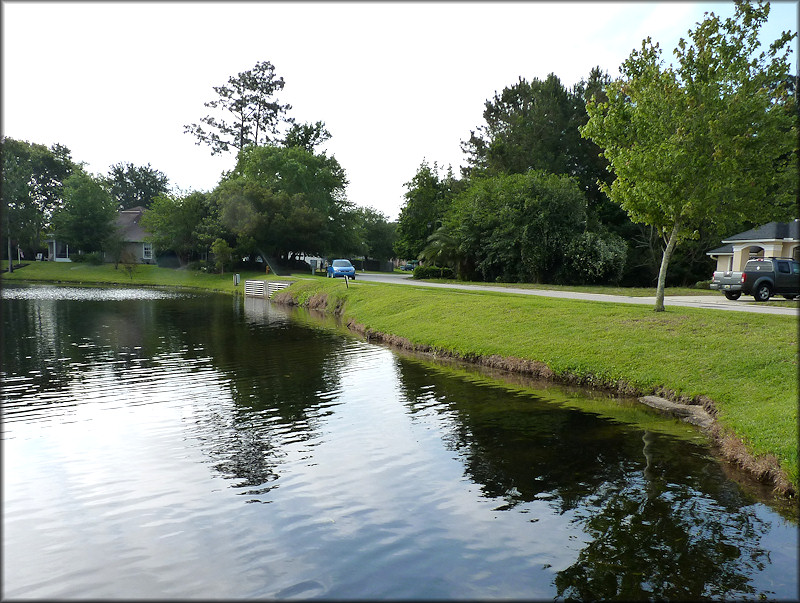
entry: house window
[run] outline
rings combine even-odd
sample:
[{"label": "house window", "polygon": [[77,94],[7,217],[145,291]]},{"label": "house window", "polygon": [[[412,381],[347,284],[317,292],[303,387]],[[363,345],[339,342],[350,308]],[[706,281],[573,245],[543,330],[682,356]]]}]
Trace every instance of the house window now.
[{"label": "house window", "polygon": [[148,260],[152,259],[152,245],[149,243],[144,243],[143,246],[143,259]]}]

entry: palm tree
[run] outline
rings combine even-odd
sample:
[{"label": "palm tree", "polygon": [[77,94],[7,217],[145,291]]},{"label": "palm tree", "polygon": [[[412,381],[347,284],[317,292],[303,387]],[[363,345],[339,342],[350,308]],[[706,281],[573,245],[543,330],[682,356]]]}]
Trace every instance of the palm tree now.
[{"label": "palm tree", "polygon": [[425,261],[437,266],[446,266],[454,269],[457,278],[460,278],[462,254],[460,252],[457,240],[451,235],[446,226],[441,226],[428,237],[426,246],[419,255],[418,259]]}]

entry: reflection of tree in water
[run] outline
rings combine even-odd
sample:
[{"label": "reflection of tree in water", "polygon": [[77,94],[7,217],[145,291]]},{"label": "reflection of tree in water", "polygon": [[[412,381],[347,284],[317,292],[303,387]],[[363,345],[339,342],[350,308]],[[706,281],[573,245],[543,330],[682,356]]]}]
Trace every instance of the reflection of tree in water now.
[{"label": "reflection of tree in water", "polygon": [[276,469],[288,443],[311,440],[316,432],[320,419],[328,413],[325,400],[319,395],[337,388],[339,369],[344,361],[341,352],[345,344],[341,338],[322,331],[296,327],[284,316],[273,320],[266,312],[261,319],[246,315],[239,300],[233,299],[235,307],[232,312],[230,297],[212,303],[206,300],[201,320],[198,312],[188,313],[173,308],[168,312],[170,325],[182,333],[188,349],[202,353],[222,376],[234,404],[231,408],[219,409],[206,415],[203,430],[207,453],[214,459],[214,468],[222,474],[236,480],[232,487],[247,489],[242,494],[255,495],[267,492],[278,475]]},{"label": "reflection of tree in water", "polygon": [[446,441],[451,448],[460,452],[465,461],[467,475],[480,486],[483,494],[489,498],[506,497],[510,508],[523,501],[532,501],[545,495],[564,511],[571,509],[587,494],[607,480],[614,480],[624,473],[640,450],[631,451],[629,443],[621,441],[619,426],[598,420],[594,415],[577,412],[544,402],[531,395],[520,394],[489,386],[478,387],[473,383],[419,363],[404,360],[400,362],[402,381],[412,412],[427,405],[418,403],[430,397],[433,390],[441,408],[447,408],[453,418]]},{"label": "reflection of tree in water", "polygon": [[752,503],[700,445],[541,401],[533,391],[526,395],[487,385],[479,386],[422,362],[401,359],[398,364],[405,394],[412,414],[434,406],[449,418],[448,446],[461,454],[467,476],[480,486],[485,497],[506,499],[500,511],[542,499],[559,514],[570,513],[588,541],[573,565],[557,573],[555,584],[559,597],[585,599],[687,598],[754,595],[749,577],[769,563],[768,553],[760,546],[762,535],[772,527],[761,520],[748,505]]},{"label": "reflection of tree in water", "polygon": [[166,378],[161,369],[196,375],[201,382],[205,371],[214,370],[214,382],[228,388],[233,404],[220,404],[211,399],[198,416],[199,425],[194,426],[219,472],[236,480],[236,487],[255,487],[275,480],[279,449],[285,442],[311,439],[327,403],[319,395],[337,388],[339,369],[345,360],[340,353],[346,344],[342,338],[323,331],[293,327],[288,319],[260,320],[243,315],[241,300],[222,295],[199,295],[180,298],[104,301],[43,299],[4,300],[3,370],[6,375],[26,375],[26,384],[37,392],[65,392],[75,382],[96,371],[113,376],[117,384],[106,383],[109,390],[126,387],[129,382],[146,383],[149,371],[157,378]]},{"label": "reflection of tree in water", "polygon": [[759,547],[761,537],[770,527],[739,501],[739,508],[726,508],[706,492],[699,492],[688,486],[649,481],[639,473],[632,473],[626,480],[605,484],[593,495],[587,497],[576,517],[590,539],[574,564],[558,573],[555,582],[559,597],[583,599],[675,599],[722,598],[756,594],[749,582],[751,574],[764,568],[769,561],[768,553]]},{"label": "reflection of tree in water", "polygon": [[141,327],[150,322],[152,300],[97,301],[89,300],[13,299],[3,301],[3,370],[8,375],[27,375],[30,392],[58,392],[68,390],[70,383],[101,367],[123,381],[131,370],[148,366],[140,351],[146,347],[151,348],[163,338],[169,340],[169,332],[149,333]]},{"label": "reflection of tree in water", "polygon": [[279,475],[277,469],[281,455],[280,442],[275,444],[276,436],[267,425],[253,422],[248,424],[230,417],[227,413],[214,412],[207,416],[201,432],[205,450],[212,460],[214,469],[221,475],[229,479],[236,480],[232,484],[232,488],[245,489],[241,494],[256,495],[267,493]]}]

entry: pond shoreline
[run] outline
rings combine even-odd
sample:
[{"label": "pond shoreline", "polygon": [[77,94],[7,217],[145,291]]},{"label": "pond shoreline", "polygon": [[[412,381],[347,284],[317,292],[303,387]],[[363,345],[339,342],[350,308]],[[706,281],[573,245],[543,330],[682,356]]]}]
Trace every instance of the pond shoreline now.
[{"label": "pond shoreline", "polygon": [[[415,343],[406,338],[370,329],[351,318],[346,324],[348,329],[369,341],[438,358],[451,358],[481,366],[524,375],[564,385],[578,386],[597,391],[637,398],[640,403],[694,425],[707,434],[712,445],[722,458],[736,466],[762,483],[769,485],[777,495],[790,499],[796,495],[795,489],[776,457],[770,454],[754,456],[742,440],[729,430],[722,427],[716,419],[717,403],[705,396],[691,397],[679,395],[663,386],[655,392],[645,392],[621,380],[609,383],[593,375],[576,375],[568,373],[557,373],[544,363],[510,356],[460,354]],[[271,302],[286,306],[297,306],[332,313],[339,317],[343,316],[343,304],[329,309],[326,294],[317,294],[300,304],[290,292],[278,291],[272,296]]]},{"label": "pond shoreline", "polygon": [[[636,398],[642,403],[695,425],[706,433],[720,456],[760,482],[772,488],[777,495],[790,500],[796,496],[796,489],[776,457],[771,454],[754,455],[742,439],[716,422],[717,404],[707,396],[682,396],[664,387],[644,391],[621,380],[610,382],[592,374],[577,375],[565,373],[557,373],[544,363],[507,356],[486,356],[454,353],[417,344],[398,336],[369,329],[351,320],[346,326],[352,331],[358,333],[366,339],[440,358],[449,357],[475,364],[559,383]],[[278,291],[272,298],[273,302],[290,306],[302,306],[342,316],[343,308],[340,299],[335,308],[328,308],[327,294],[319,293],[299,304],[291,293]],[[180,284],[146,283],[133,281],[124,285],[161,289],[195,291],[199,289],[218,293],[241,294],[234,288],[230,290],[208,288],[201,285],[193,287]],[[9,281],[29,284],[44,283],[91,287],[115,286],[104,282],[83,282],[66,279],[19,280]]]}]

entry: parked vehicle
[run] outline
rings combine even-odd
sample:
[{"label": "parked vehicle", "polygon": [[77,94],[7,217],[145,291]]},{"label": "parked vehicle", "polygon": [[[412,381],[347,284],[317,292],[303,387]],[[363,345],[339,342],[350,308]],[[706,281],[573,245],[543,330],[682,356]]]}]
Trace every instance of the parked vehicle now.
[{"label": "parked vehicle", "polygon": [[344,277],[346,276],[352,279],[356,279],[356,273],[355,269],[349,260],[345,259],[335,259],[327,268],[327,278]]},{"label": "parked vehicle", "polygon": [[750,260],[746,263],[744,271],[740,272],[730,271],[714,271],[710,288],[721,291],[729,300],[737,300],[742,294],[752,295],[756,301],[767,301],[773,294],[779,294],[790,300],[800,296],[800,263],[790,258],[759,258]]},{"label": "parked vehicle", "polygon": [[419,264],[419,260],[412,260],[400,267],[401,270],[408,271],[413,271],[415,267]]}]

